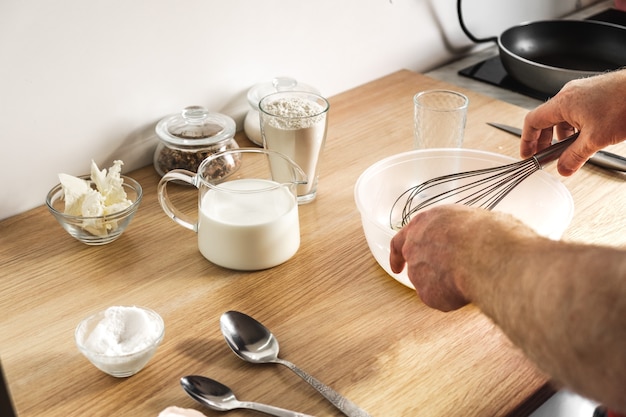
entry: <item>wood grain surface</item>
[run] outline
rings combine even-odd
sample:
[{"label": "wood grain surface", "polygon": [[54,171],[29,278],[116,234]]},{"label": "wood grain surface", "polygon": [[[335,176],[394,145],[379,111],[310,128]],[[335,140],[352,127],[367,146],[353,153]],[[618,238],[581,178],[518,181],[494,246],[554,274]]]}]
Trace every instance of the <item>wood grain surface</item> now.
[{"label": "wood grain surface", "polygon": [[[489,150],[518,157],[518,139],[484,124],[490,121],[521,126],[526,110],[407,71],[400,71],[331,98],[328,138],[322,161],[318,197],[314,203],[300,207],[301,245],[297,255],[281,266],[258,272],[236,272],[211,265],[197,250],[196,235],[169,220],[158,205],[156,188],[159,178],[151,166],[127,174],[142,183],[145,197],[130,227],[119,240],[103,247],[88,247],[71,238],[42,206],[0,222],[0,357],[20,417],[113,416],[156,417],[161,410],[172,405],[200,410],[210,417],[220,413],[201,408],[182,391],[178,380],[186,374],[204,374],[233,388],[239,399],[263,402],[318,416],[340,416],[339,412],[288,369],[277,365],[254,365],[243,362],[229,350],[219,330],[219,315],[228,310],[240,310],[260,320],[276,334],[281,346],[281,357],[292,361],[376,416],[491,416],[526,415],[552,392],[547,378],[530,363],[487,318],[472,306],[447,314],[426,308],[413,291],[390,278],[369,254],[352,193],[356,179],[368,166],[384,157],[412,148],[412,96],[419,91],[434,88],[453,88],[469,95],[470,105],[464,147]],[[74,344],[74,330],[81,318],[112,305],[142,305],[158,311],[166,322],[165,340],[146,368],[132,377],[118,380],[99,371],[82,356]],[[624,176],[587,165],[577,175],[563,180],[575,199],[576,213],[564,239],[622,246],[626,245]],[[187,188],[174,197],[193,214],[197,193]],[[245,417],[253,412],[233,411],[228,415]],[[250,145],[241,134],[237,135],[241,145]],[[626,147],[619,145],[616,149],[626,155]]]}]

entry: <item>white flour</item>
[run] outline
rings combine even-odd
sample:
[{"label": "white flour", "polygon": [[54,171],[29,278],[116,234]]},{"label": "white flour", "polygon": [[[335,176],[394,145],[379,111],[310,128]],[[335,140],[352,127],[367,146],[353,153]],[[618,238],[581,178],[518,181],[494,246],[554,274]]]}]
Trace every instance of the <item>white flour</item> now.
[{"label": "white flour", "polygon": [[288,130],[308,128],[313,126],[321,121],[325,120],[324,108],[316,102],[298,97],[287,97],[264,103],[263,108],[265,112],[277,117],[271,119],[270,124],[274,127],[280,129]]},{"label": "white flour", "polygon": [[327,121],[326,112],[327,108],[314,101],[295,96],[289,96],[266,102],[262,101],[261,124],[266,148],[280,152],[294,160],[307,175],[308,183],[298,187],[298,196],[314,193],[317,187],[318,169],[318,162],[325,140]]}]

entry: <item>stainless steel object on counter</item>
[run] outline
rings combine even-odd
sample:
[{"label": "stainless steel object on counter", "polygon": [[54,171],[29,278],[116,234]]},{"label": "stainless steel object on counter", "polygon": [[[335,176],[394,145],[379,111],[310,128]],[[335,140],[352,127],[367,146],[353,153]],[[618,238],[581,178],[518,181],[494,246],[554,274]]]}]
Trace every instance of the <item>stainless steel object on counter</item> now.
[{"label": "stainless steel object on counter", "polygon": [[[396,230],[408,224],[415,214],[425,208],[444,203],[461,204],[472,207],[479,207],[489,210],[494,208],[514,189],[526,179],[543,168],[548,163],[556,160],[567,147],[577,139],[579,133],[575,133],[562,141],[558,142],[529,158],[508,164],[478,169],[457,172],[432,178],[417,185],[410,187],[398,196],[391,209],[389,219],[391,228]],[[400,221],[395,220],[399,212]]]},{"label": "stainless steel object on counter", "polygon": [[368,413],[328,386],[324,384],[286,360],[278,358],[279,345],[274,335],[262,324],[253,318],[243,313],[235,311],[228,311],[221,316],[220,323],[221,330],[231,350],[240,358],[251,363],[277,363],[287,367],[307,382],[344,414],[349,417],[371,417]]},{"label": "stainless steel object on counter", "polygon": [[314,417],[309,415],[296,412],[260,403],[245,401],[239,401],[231,389],[225,385],[215,380],[206,377],[195,375],[182,377],[180,382],[183,388],[191,398],[210,409],[218,411],[228,411],[236,409],[248,409],[279,417]]},{"label": "stainless steel object on counter", "polygon": [[[597,166],[608,169],[622,172],[626,172],[626,158],[608,151],[600,150],[590,157],[588,161],[590,163]],[[504,124],[487,122],[487,124],[491,126],[515,135],[521,138],[522,129]]]}]

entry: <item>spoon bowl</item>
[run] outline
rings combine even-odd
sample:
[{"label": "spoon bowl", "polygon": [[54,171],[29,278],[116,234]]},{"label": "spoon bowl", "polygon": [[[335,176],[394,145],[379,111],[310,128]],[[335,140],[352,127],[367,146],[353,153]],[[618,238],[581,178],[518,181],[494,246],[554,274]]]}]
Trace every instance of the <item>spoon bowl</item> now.
[{"label": "spoon bowl", "polygon": [[181,377],[180,383],[187,394],[196,401],[210,409],[218,411],[228,411],[240,408],[249,409],[261,412],[278,417],[314,417],[308,415],[264,404],[244,401],[239,401],[231,389],[225,385],[217,381],[207,377],[196,375]]},{"label": "spoon bowl", "polygon": [[277,363],[287,367],[307,382],[344,414],[350,417],[371,417],[368,413],[330,387],[324,384],[299,368],[292,363],[278,357],[279,351],[279,345],[277,340],[270,330],[253,318],[243,313],[236,311],[229,311],[220,316],[220,328],[227,343],[233,352],[243,360],[253,363]]},{"label": "spoon bowl", "polygon": [[246,314],[236,311],[230,311],[223,314],[220,320],[220,324],[221,330],[227,343],[233,352],[243,360],[253,363],[272,363],[278,359],[279,349],[279,345],[278,341],[272,333],[262,324]]},{"label": "spoon bowl", "polygon": [[200,403],[211,409],[219,411],[227,411],[239,408],[238,401],[231,389],[217,381],[203,376],[192,375],[181,378],[180,383],[189,396]]}]

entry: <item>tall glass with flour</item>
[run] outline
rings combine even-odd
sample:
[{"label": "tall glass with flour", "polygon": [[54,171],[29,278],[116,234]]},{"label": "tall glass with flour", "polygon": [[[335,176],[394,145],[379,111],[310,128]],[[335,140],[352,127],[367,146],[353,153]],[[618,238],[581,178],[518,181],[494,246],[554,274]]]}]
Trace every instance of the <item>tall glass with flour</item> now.
[{"label": "tall glass with flour", "polygon": [[282,153],[292,159],[304,172],[308,179],[308,183],[297,186],[298,204],[305,204],[314,200],[317,194],[317,188],[319,173],[319,163],[326,139],[329,104],[325,98],[315,93],[299,91],[286,91],[268,95],[259,101],[261,132],[264,148]]}]

